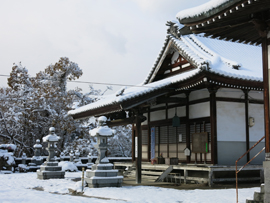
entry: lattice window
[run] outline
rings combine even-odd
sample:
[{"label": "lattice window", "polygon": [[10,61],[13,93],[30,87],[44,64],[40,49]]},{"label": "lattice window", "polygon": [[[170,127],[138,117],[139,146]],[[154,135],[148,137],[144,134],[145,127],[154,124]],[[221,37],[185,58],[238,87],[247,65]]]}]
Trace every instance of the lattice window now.
[{"label": "lattice window", "polygon": [[176,127],[171,126],[167,126],[169,127],[169,144],[173,144],[178,142],[178,135],[176,133],[176,129],[177,131]]},{"label": "lattice window", "polygon": [[148,130],[142,130],[142,145],[148,145]]},{"label": "lattice window", "polygon": [[161,126],[160,129],[160,144],[167,144],[168,140],[168,133],[167,126]]},{"label": "lattice window", "polygon": [[206,127],[206,132],[208,132],[208,138],[210,143],[211,141],[211,124],[210,123],[206,123],[205,129]]}]

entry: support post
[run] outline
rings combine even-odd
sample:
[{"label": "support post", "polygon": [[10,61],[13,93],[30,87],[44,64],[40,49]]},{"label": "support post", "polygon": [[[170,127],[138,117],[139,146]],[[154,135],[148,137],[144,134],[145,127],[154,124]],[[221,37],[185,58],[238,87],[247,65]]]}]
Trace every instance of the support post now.
[{"label": "support post", "polygon": [[217,118],[216,101],[216,96],[217,88],[213,87],[209,87],[208,90],[210,94],[210,113],[211,131],[211,163],[213,164],[217,164]]},{"label": "support post", "polygon": [[142,116],[138,111],[136,114],[136,131],[137,137],[136,135],[137,142],[135,148],[137,147],[138,148],[134,150],[136,151],[137,149],[137,153],[134,153],[137,155],[136,160],[136,183],[139,184],[141,183],[141,171],[142,153],[142,130],[141,128]]},{"label": "support post", "polygon": [[[190,92],[186,92],[185,95],[186,93],[186,148],[191,149],[190,146],[190,130],[189,115],[189,96]],[[187,156],[186,158],[186,162],[189,163],[191,162],[191,156]]]},{"label": "support post", "polygon": [[264,175],[265,181],[264,179],[265,187],[264,203],[270,203],[270,136],[269,131],[270,133],[269,126],[269,94],[269,81],[270,75],[269,77],[270,70],[269,72],[270,64],[270,31],[269,33],[268,31],[266,36],[262,37],[262,47],[263,67],[263,72],[264,92],[264,107],[265,127],[265,160],[263,164],[264,171]]},{"label": "support post", "polygon": [[135,135],[136,133],[134,124],[132,124],[132,162],[135,162],[136,158],[135,160]]},{"label": "support post", "polygon": [[[248,94],[249,90],[243,90],[243,91],[245,95],[245,120],[246,136],[246,151],[248,151],[250,147],[250,142],[249,127],[249,103]],[[250,158],[250,153],[247,153],[246,159],[248,159],[245,161],[249,162]]]}]

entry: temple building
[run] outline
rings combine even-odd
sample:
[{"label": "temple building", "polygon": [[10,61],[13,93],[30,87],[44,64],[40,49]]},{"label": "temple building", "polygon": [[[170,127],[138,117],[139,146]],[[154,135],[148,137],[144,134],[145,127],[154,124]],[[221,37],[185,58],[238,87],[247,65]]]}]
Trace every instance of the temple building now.
[{"label": "temple building", "polygon": [[[133,124],[133,161],[141,155],[141,160],[148,162],[159,157],[170,158],[180,163],[204,163],[224,165],[234,165],[236,160],[264,135],[263,81],[262,74],[261,47],[214,39],[192,34],[182,36],[179,31],[183,26],[177,21],[171,21],[167,23],[168,29],[168,34],[165,40],[164,45],[155,63],[142,85],[121,89],[114,94],[104,96],[101,100],[68,112],[74,119],[78,119],[93,116],[105,116],[109,119],[108,126]],[[261,165],[264,158],[263,153],[252,163]],[[243,163],[247,161],[257,153],[256,149],[252,154],[248,154],[247,158]],[[264,146],[262,142],[260,149]]]}]

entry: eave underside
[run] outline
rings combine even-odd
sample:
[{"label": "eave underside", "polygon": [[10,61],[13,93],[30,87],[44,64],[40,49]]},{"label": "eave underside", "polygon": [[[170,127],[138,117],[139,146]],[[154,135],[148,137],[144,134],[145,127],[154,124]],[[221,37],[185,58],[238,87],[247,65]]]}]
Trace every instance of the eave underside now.
[{"label": "eave underside", "polygon": [[257,45],[262,43],[261,38],[265,31],[269,25],[270,15],[270,0],[261,0],[257,1],[251,0],[245,0],[236,3],[231,6],[227,8],[220,7],[220,10],[213,15],[207,13],[199,17],[197,17],[180,20],[180,22],[186,26],[179,31],[182,35],[194,33],[194,34],[201,33],[207,33],[206,36],[210,36],[216,38],[247,43],[255,44]]}]

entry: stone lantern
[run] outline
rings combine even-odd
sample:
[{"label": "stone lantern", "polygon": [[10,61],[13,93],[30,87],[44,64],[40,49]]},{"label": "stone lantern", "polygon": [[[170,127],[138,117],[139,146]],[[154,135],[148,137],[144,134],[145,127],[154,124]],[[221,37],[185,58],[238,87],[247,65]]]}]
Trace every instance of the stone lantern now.
[{"label": "stone lantern", "polygon": [[118,170],[112,170],[113,164],[111,164],[106,156],[107,146],[107,138],[110,137],[114,136],[115,132],[115,131],[110,128],[106,125],[107,118],[104,116],[102,116],[98,118],[98,127],[92,130],[90,130],[90,136],[92,136],[97,138],[97,143],[96,147],[98,151],[98,157],[94,165],[93,164],[91,170],[86,170],[86,177],[85,181],[87,182],[89,187],[93,188],[106,187],[121,187],[122,185],[123,176],[117,176],[118,172]]},{"label": "stone lantern", "polygon": [[109,163],[108,159],[104,158],[106,157],[107,145],[107,138],[112,137],[113,137],[115,133],[116,132],[107,126],[106,125],[107,118],[104,116],[102,116],[98,118],[98,127],[94,129],[89,131],[90,136],[97,137],[97,145],[95,145],[95,149],[96,147],[98,151],[98,157],[95,163],[97,164],[102,163]]},{"label": "stone lantern", "polygon": [[41,165],[43,162],[43,157],[42,159],[41,154],[42,144],[41,146],[40,141],[38,138],[36,141],[36,144],[33,146],[35,150],[34,152],[34,156],[32,157],[31,162],[37,165]]},{"label": "stone lantern", "polygon": [[62,178],[64,178],[65,172],[63,171],[61,166],[58,166],[58,162],[56,162],[55,157],[55,151],[57,147],[56,145],[60,138],[55,133],[55,128],[53,127],[52,126],[49,130],[50,134],[44,137],[43,138],[43,142],[48,142],[48,146],[46,149],[48,150],[49,154],[45,162],[41,167],[40,165],[40,170],[37,170],[37,178],[40,179]]},{"label": "stone lantern", "polygon": [[91,169],[93,164],[92,161],[92,156],[90,151],[88,155],[88,159],[87,168],[90,169]]}]

